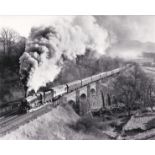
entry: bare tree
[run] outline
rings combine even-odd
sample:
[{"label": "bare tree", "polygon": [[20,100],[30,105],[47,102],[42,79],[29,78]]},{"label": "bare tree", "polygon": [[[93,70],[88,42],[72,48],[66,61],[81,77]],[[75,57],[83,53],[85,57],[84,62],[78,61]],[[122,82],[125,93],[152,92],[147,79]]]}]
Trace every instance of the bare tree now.
[{"label": "bare tree", "polygon": [[135,65],[135,67],[129,71],[126,72],[119,75],[114,83],[113,88],[113,92],[117,99],[117,100],[125,104],[129,116],[131,114],[131,110],[135,107],[139,107],[140,109],[142,106],[149,107],[147,106],[151,107],[152,110],[153,108],[153,95],[155,91],[152,79],[145,74],[140,68],[139,66]]},{"label": "bare tree", "polygon": [[141,90],[141,96],[143,103],[144,107],[148,107],[149,106],[152,110],[153,112],[154,100],[155,92],[155,88],[153,79],[146,77],[145,76],[145,80],[143,77],[143,88]]},{"label": "bare tree", "polygon": [[0,35],[3,46],[4,51],[4,55],[5,53],[7,55],[10,51],[11,53],[11,48],[16,41],[18,40],[19,34],[12,29],[8,28],[2,28],[0,32]]}]

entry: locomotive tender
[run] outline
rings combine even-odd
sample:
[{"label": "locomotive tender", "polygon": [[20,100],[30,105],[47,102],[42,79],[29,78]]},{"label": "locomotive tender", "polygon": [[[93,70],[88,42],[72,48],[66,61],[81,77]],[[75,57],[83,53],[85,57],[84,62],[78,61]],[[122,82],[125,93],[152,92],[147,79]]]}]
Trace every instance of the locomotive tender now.
[{"label": "locomotive tender", "polygon": [[93,76],[85,78],[81,80],[78,80],[61,85],[50,88],[48,90],[36,93],[25,98],[17,101],[10,104],[2,105],[0,107],[0,116],[2,116],[10,113],[14,110],[17,109],[15,110],[19,109],[20,112],[25,112],[29,111],[29,110],[40,106],[49,102],[52,104],[54,104],[53,100],[54,101],[58,99],[64,95],[73,91],[77,89],[85,86],[89,84],[104,78],[107,77],[111,76],[111,75],[119,73],[119,72],[131,67],[132,66],[131,64],[127,64],[126,66],[115,69],[111,71],[103,72]]}]

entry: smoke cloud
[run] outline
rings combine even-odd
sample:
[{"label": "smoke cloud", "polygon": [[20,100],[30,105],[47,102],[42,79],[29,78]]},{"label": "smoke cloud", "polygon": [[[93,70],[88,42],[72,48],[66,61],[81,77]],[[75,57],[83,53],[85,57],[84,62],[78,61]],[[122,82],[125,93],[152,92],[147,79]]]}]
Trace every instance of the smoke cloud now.
[{"label": "smoke cloud", "polygon": [[21,79],[25,79],[27,87],[28,87],[28,91],[33,90],[37,91],[41,86],[45,86],[47,82],[52,82],[56,77],[59,73],[63,65],[63,56],[65,56],[69,59],[73,59],[80,54],[84,54],[87,48],[91,49],[96,52],[96,55],[100,55],[105,53],[105,49],[109,46],[108,37],[108,32],[102,27],[98,25],[95,18],[91,16],[69,16],[68,18],[58,17],[50,26],[44,27],[46,26],[34,27],[32,28],[27,42],[25,51],[20,59],[20,69]]}]

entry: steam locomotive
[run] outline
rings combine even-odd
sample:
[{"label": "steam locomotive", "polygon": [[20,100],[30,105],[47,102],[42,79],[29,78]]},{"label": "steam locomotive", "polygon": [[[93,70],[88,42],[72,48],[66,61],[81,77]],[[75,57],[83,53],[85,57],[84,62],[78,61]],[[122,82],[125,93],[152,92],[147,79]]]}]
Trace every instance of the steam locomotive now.
[{"label": "steam locomotive", "polygon": [[78,80],[61,85],[54,87],[49,88],[41,92],[35,93],[32,95],[26,97],[26,98],[16,101],[12,104],[2,105],[0,107],[0,116],[5,115],[11,112],[16,109],[18,109],[19,112],[26,112],[30,110],[31,109],[33,109],[49,102],[52,104],[54,104],[57,102],[54,102],[64,95],[71,92],[88,84],[110,76],[131,67],[132,66],[131,64],[127,64],[126,66],[112,70],[112,71],[103,72],[99,74],[88,77],[81,80]]}]

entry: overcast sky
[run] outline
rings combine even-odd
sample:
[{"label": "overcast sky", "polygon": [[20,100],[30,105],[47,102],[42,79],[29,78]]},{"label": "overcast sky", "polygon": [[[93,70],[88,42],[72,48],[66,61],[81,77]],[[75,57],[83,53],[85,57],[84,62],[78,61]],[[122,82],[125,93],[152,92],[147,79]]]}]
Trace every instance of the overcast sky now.
[{"label": "overcast sky", "polygon": [[[124,52],[125,57],[127,56],[124,51],[125,51],[131,55],[135,56],[135,52],[137,54],[143,52],[141,51],[146,51],[155,52],[155,16],[95,16],[96,20],[97,23],[104,29],[108,32],[111,45],[108,49],[107,51],[111,52],[116,54]],[[58,20],[62,17],[60,16],[0,16],[0,28],[4,27],[8,27],[12,28],[18,32],[22,35],[26,37],[30,34],[31,27],[35,26],[46,25],[52,25],[54,21]],[[63,18],[68,20],[73,17],[71,16],[63,16]]]},{"label": "overcast sky", "polygon": [[5,27],[7,27],[12,28],[18,32],[22,35],[26,37],[27,37],[30,31],[31,27],[36,26],[45,25],[49,25],[53,23],[51,22],[57,18],[59,17],[57,16],[58,17],[54,16],[0,16],[0,28]]},{"label": "overcast sky", "polygon": [[[102,25],[103,26],[114,34],[116,38],[120,40],[124,39],[137,40],[145,42],[148,41],[155,42],[155,16],[99,16],[96,18],[100,20],[98,20]],[[55,19],[62,17],[60,16],[0,16],[0,28],[3,27],[10,27],[14,29],[20,33],[21,35],[28,36],[28,34],[32,26],[44,25],[48,25],[52,24],[53,20],[57,20]]]},{"label": "overcast sky", "polygon": [[97,16],[98,22],[109,32],[111,41],[111,46],[109,47],[108,52],[115,56],[120,55],[125,58],[129,57],[133,57],[141,55],[142,52],[155,52],[155,16]]}]

